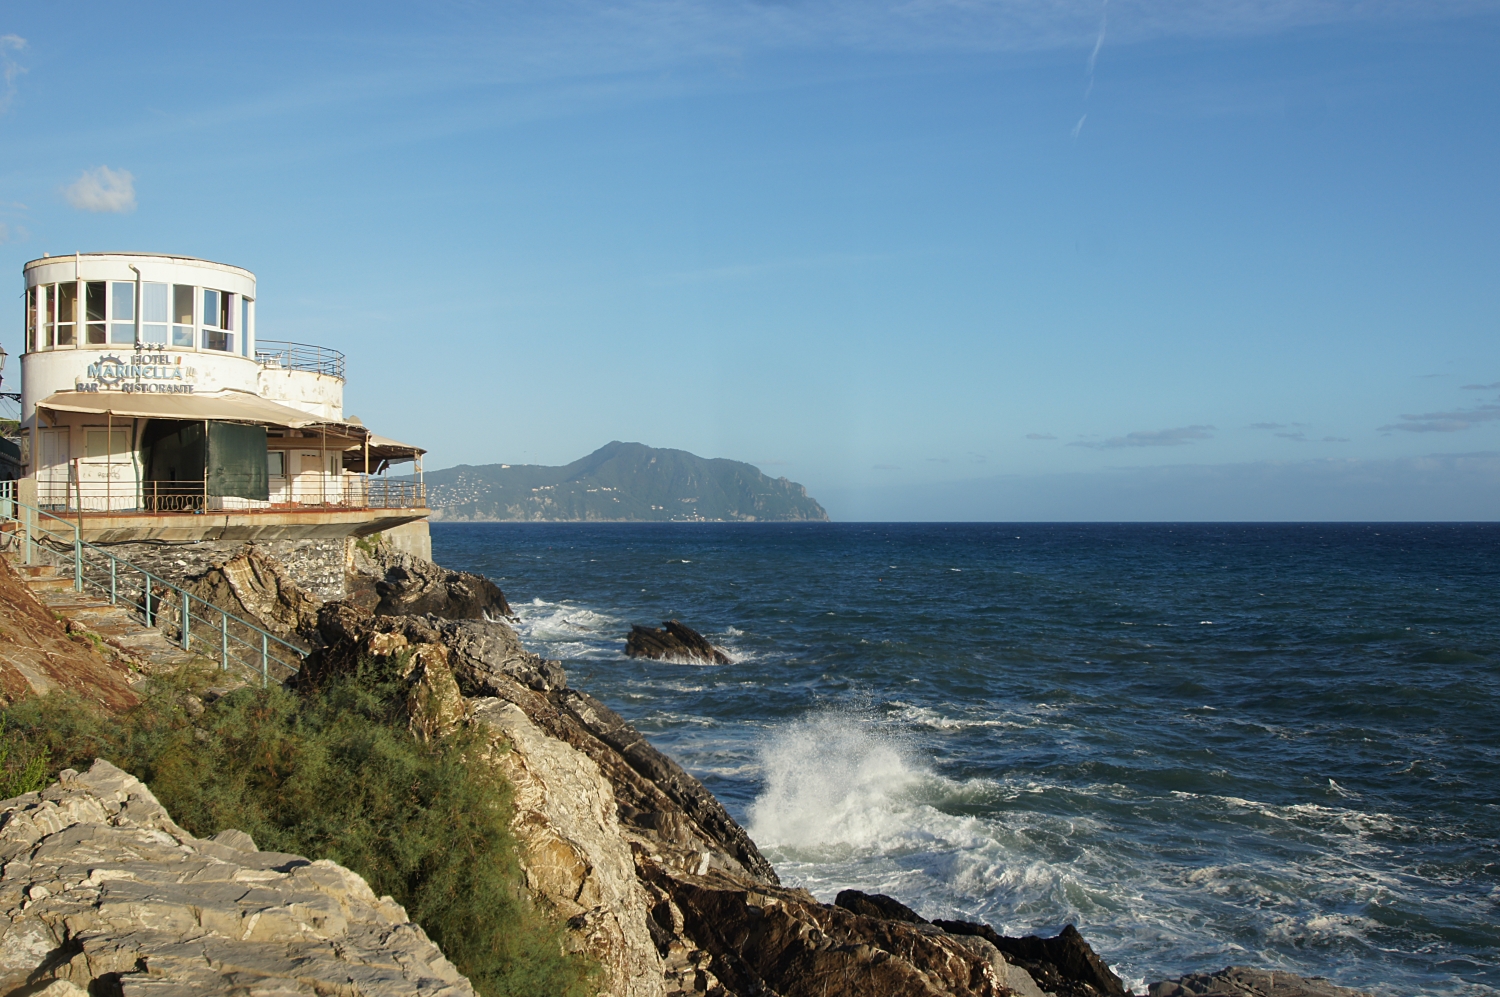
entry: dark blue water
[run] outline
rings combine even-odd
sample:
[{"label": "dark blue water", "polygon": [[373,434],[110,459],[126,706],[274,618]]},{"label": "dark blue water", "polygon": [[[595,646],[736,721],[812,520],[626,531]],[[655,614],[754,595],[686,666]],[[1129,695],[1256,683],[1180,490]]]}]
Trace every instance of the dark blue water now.
[{"label": "dark blue water", "polygon": [[[843,886],[892,893],[927,916],[984,920],[1009,933],[1049,932],[1072,920],[1131,984],[1237,963],[1322,975],[1384,994],[1495,994],[1500,982],[1500,525],[640,525],[434,524],[435,559],[494,577],[512,600],[531,648],[566,661],[572,684],[598,694],[700,777],[748,828],[786,880],[828,899]],[[621,655],[628,625],[680,618],[732,652],[735,664],[715,667],[633,661]]]}]

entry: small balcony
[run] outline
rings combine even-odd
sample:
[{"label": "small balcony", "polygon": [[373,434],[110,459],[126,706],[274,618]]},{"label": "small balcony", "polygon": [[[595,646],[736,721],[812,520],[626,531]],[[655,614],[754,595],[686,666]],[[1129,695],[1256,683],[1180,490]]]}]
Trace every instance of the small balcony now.
[{"label": "small balcony", "polygon": [[323,347],[284,341],[257,339],[255,345],[255,359],[264,368],[307,372],[345,379],[345,355],[341,352]]}]

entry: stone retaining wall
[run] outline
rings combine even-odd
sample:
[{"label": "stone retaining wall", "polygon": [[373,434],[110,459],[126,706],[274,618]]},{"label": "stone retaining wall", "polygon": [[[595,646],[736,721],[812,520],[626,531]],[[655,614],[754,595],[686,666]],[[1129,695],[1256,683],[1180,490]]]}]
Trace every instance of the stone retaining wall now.
[{"label": "stone retaining wall", "polygon": [[182,543],[154,542],[139,542],[104,545],[104,549],[175,584],[201,575],[211,567],[229,559],[246,546],[253,546],[282,566],[288,576],[300,586],[326,602],[346,597],[346,567],[349,562],[352,540],[341,538],[256,541],[202,541]]}]

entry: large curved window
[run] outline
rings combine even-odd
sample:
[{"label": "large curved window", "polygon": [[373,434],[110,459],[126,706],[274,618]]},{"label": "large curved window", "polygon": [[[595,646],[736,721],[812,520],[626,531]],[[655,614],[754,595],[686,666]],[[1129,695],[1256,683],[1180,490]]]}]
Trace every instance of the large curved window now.
[{"label": "large curved window", "polygon": [[205,288],[202,293],[203,310],[202,315],[203,337],[203,348],[211,350],[233,352],[233,339],[230,301],[232,296],[228,293]]},{"label": "large curved window", "polygon": [[87,281],[81,280],[38,285],[27,289],[24,298],[25,351],[135,344],[138,336],[141,346],[164,346],[250,355],[251,299],[232,292],[190,285],[112,280]]},{"label": "large curved window", "polygon": [[84,316],[86,324],[83,334],[83,342],[88,345],[104,345],[106,341],[106,281],[91,281],[84,284]]},{"label": "large curved window", "polygon": [[194,287],[186,285],[173,285],[172,345],[189,348],[195,347],[194,322]]},{"label": "large curved window", "polygon": [[142,333],[141,337],[143,344],[155,344],[164,345],[168,343],[169,295],[169,285],[162,283],[142,283]]},{"label": "large curved window", "polygon": [[55,295],[51,317],[51,324],[54,330],[49,339],[57,346],[75,346],[77,342],[78,296],[78,285],[74,282],[54,284]]}]

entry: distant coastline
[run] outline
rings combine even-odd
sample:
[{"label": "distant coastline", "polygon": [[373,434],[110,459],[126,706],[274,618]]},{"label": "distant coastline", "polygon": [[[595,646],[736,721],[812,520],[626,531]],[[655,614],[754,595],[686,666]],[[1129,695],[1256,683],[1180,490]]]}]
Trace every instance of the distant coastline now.
[{"label": "distant coastline", "polygon": [[828,522],[828,513],[799,483],[783,478],[771,478],[752,465],[734,460],[703,458],[688,452],[614,441],[578,461],[562,466],[492,464],[461,465],[425,475],[432,522],[640,523],[645,522]]}]

